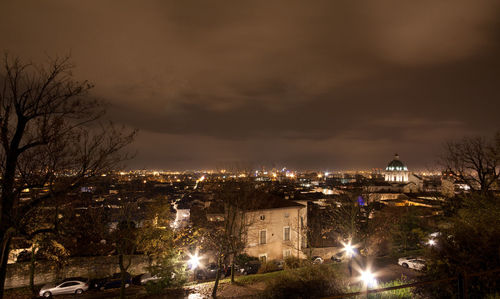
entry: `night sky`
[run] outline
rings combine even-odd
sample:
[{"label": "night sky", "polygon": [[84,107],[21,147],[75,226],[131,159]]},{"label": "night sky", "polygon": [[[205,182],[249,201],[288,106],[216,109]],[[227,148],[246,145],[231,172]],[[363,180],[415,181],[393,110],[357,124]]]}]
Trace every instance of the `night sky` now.
[{"label": "night sky", "polygon": [[140,130],[132,149],[138,151],[137,157],[128,164],[130,168],[183,169],[221,168],[238,164],[324,170],[383,168],[397,151],[410,170],[432,169],[444,141],[469,134],[491,135],[500,128],[500,1],[459,0],[443,1],[241,1],[126,1],[122,0],[70,1],[0,1],[0,50],[34,61],[43,61],[48,56],[71,54],[77,79],[87,79],[96,84],[92,94],[109,102],[108,116],[118,123]]}]

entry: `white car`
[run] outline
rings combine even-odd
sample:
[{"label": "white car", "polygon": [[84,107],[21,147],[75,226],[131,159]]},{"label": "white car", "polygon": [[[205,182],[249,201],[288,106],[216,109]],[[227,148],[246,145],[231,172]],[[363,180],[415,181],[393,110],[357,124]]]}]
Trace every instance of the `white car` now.
[{"label": "white car", "polygon": [[312,263],[315,264],[323,264],[324,260],[320,257],[319,256],[316,256],[312,257]]},{"label": "white car", "polygon": [[70,281],[65,281],[61,283],[55,284],[47,284],[42,287],[39,293],[39,296],[47,298],[53,295],[68,294],[81,294],[85,291],[87,291],[89,287],[87,283],[82,281],[72,280]]},{"label": "white car", "polygon": [[150,273],[146,273],[142,275],[141,274],[140,280],[140,284],[143,285],[147,284],[149,282],[156,282],[162,278],[155,275],[151,275]]},{"label": "white car", "polygon": [[406,268],[408,268],[418,270],[422,270],[425,268],[426,264],[425,260],[423,258],[417,257],[408,257],[406,258],[399,258],[398,260],[398,264]]}]

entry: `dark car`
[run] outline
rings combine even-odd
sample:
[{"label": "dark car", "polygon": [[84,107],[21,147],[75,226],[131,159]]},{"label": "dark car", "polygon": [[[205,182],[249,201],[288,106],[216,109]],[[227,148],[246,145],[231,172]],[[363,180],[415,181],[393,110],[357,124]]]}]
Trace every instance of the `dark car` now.
[{"label": "dark car", "polygon": [[[216,276],[218,267],[216,263],[211,263],[206,266],[207,267],[197,269],[195,272],[195,276],[197,280],[203,280],[214,279]],[[225,277],[225,273],[224,269],[221,269],[221,278]]]},{"label": "dark car", "polygon": [[[121,273],[115,273],[110,277],[102,279],[96,279],[91,281],[91,288],[94,289],[104,290],[108,289],[119,288],[121,287]],[[132,278],[130,274],[126,272],[125,284],[125,288],[129,287],[132,283]]]},{"label": "dark car", "polygon": [[331,260],[334,262],[341,263],[344,257],[344,256],[343,252],[338,252],[337,254],[333,255],[332,254]]},{"label": "dark car", "polygon": [[17,257],[16,262],[27,262],[31,260],[31,251],[25,250],[24,250],[20,252]]},{"label": "dark car", "polygon": [[[225,275],[225,277],[227,277],[231,276],[231,265],[224,265],[223,271]],[[234,265],[235,273],[241,273],[241,267],[237,264]]]},{"label": "dark car", "polygon": [[256,261],[251,261],[247,262],[244,266],[240,268],[240,272],[244,275],[255,274],[257,273],[261,265],[261,264],[259,261],[255,260]]},{"label": "dark car", "polygon": [[137,285],[141,285],[142,276],[145,274],[143,273],[144,274],[135,275],[132,279],[132,284]]},{"label": "dark car", "polygon": [[100,278],[96,279],[91,279],[89,283],[89,289],[95,289],[99,290],[100,288],[104,286],[108,279],[106,278]]}]

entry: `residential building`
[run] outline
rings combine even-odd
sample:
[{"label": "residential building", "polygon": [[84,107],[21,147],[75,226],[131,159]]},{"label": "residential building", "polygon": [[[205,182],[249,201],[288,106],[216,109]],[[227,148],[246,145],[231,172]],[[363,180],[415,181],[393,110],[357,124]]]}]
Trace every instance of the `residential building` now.
[{"label": "residential building", "polygon": [[306,239],[307,225],[307,207],[299,203],[279,198],[272,199],[261,203],[255,208],[246,212],[245,215],[248,225],[247,232],[247,239],[245,251],[249,255],[257,257],[262,261],[267,261],[276,259],[281,260],[289,256],[306,257],[302,251],[307,245]]}]

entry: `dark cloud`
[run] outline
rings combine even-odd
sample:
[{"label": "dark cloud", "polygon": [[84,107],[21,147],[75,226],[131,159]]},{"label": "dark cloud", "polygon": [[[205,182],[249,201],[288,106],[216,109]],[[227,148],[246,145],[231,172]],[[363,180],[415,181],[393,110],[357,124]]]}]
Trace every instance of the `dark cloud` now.
[{"label": "dark cloud", "polygon": [[141,134],[135,146],[140,152],[132,167],[175,168],[215,167],[230,161],[250,161],[258,165],[280,163],[296,167],[334,169],[345,168],[382,167],[394,152],[398,151],[413,167],[425,167],[433,162],[443,140],[466,134],[489,134],[500,127],[498,116],[500,92],[497,86],[500,79],[500,3],[496,1],[318,1],[308,5],[301,1],[82,1],[55,1],[3,1],[0,5],[0,47],[22,57],[40,60],[46,55],[71,53],[77,67],[75,75],[96,83],[94,94],[111,102],[110,116],[117,122],[141,129]]}]

